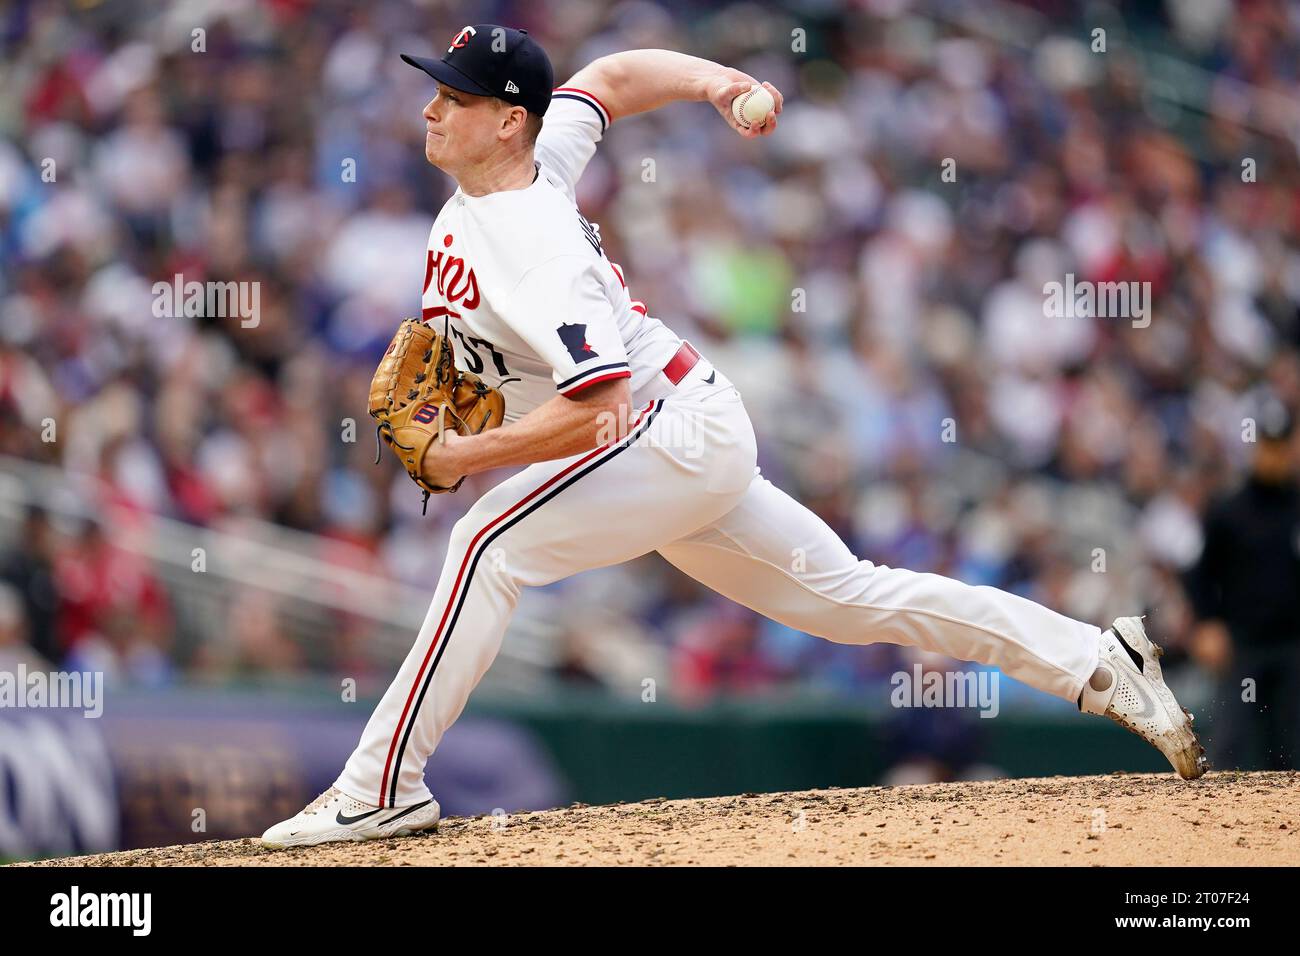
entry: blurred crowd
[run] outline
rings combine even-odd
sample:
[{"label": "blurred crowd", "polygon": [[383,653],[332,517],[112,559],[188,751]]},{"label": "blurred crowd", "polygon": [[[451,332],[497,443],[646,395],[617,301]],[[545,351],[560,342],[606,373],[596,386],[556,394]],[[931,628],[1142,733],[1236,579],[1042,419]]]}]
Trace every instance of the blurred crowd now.
[{"label": "blurred crowd", "polygon": [[[1282,1],[1194,0],[1112,6],[1057,2],[966,4],[921,0],[736,5],[568,0],[522,3],[309,2],[63,3],[16,1],[4,11],[0,81],[0,452],[102,478],[116,508],[212,527],[251,517],[364,547],[385,572],[431,588],[450,524],[497,475],[481,475],[419,516],[419,496],[402,474],[372,465],[363,404],[370,373],[398,318],[418,312],[427,229],[454,185],[423,161],[421,109],[433,93],[427,77],[399,62],[398,52],[432,56],[464,22],[497,21],[528,29],[550,52],[559,82],[601,54],[653,46],[701,54],[777,84],[786,98],[777,136],[743,142],[704,105],[682,104],[613,124],[579,186],[579,203],[651,312],[691,340],[740,386],[759,433],[763,472],[823,516],[863,558],[1003,587],[1096,624],[1146,609],[1179,658],[1197,661],[1196,616],[1183,581],[1201,554],[1203,513],[1242,478],[1253,451],[1241,424],[1263,388],[1294,412],[1300,405],[1300,77],[1300,10]],[[846,648],[808,639],[724,603],[653,557],[554,587],[606,600],[605,631],[660,648],[680,693],[807,684],[850,691],[898,667],[895,648]],[[131,621],[116,646],[144,641],[142,672],[195,666],[168,653],[168,596],[110,542],[57,534],[16,536],[7,568],[77,563],[85,574],[54,574],[43,598],[14,570],[0,612],[22,619],[32,647],[58,659],[106,624],[75,597],[92,580]],[[1065,278],[1150,282],[1151,320],[1045,317],[1043,285]],[[155,317],[152,285],[174,278],[260,283],[260,317]],[[555,667],[571,679],[601,680],[597,640],[571,632]]]}]

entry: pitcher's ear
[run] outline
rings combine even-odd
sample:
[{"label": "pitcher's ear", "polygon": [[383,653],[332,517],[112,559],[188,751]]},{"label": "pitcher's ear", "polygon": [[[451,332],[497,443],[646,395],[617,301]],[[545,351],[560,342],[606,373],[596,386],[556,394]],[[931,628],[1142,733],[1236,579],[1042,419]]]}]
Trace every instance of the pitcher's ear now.
[{"label": "pitcher's ear", "polygon": [[501,125],[499,129],[499,134],[503,139],[516,134],[526,126],[528,114],[524,108],[507,103],[508,109],[501,118]]}]

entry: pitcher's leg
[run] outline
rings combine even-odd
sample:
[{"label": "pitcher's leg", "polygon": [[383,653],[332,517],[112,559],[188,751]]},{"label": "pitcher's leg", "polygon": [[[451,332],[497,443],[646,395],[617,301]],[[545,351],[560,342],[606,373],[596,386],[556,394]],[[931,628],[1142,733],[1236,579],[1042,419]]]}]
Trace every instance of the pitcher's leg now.
[{"label": "pitcher's leg", "polygon": [[819,517],[760,476],[735,508],[713,524],[658,550],[669,562],[716,591],[788,626],[840,643],[863,644],[878,642],[911,645],[955,658],[997,666],[1009,676],[1074,703],[1097,665],[1100,628],[1071,619],[1023,598],[988,586],[973,586],[939,575],[879,566],[858,559]]},{"label": "pitcher's leg", "polygon": [[[645,413],[637,427],[621,442],[574,458],[532,465],[487,493],[455,526],[435,596],[417,640],[372,717],[336,785],[344,794],[378,807],[404,807],[429,798],[423,768],[448,727],[458,718],[471,692],[495,658],[522,587],[541,586],[583,570],[630,560],[718,518],[743,494],[744,480],[715,473],[718,468],[750,474],[753,454],[689,456],[671,441],[678,432],[696,433],[681,427],[682,410],[662,401]],[[703,426],[720,426],[731,412],[723,410],[703,416]]]},{"label": "pitcher's leg", "polygon": [[444,566],[431,605],[413,646],[369,720],[356,747],[334,786],[360,801],[381,807],[409,806],[430,797],[424,781],[424,765],[448,727],[457,719],[474,687],[495,658],[518,599],[518,589],[496,561],[479,546],[478,533],[486,524],[473,509],[453,527]]}]

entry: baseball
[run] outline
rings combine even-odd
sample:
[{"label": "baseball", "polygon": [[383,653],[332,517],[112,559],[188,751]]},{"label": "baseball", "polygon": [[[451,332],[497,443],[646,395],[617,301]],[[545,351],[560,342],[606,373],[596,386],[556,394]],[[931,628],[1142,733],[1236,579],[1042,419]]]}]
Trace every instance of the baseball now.
[{"label": "baseball", "polygon": [[746,129],[765,122],[775,107],[774,96],[765,88],[757,84],[752,86],[748,92],[739,95],[732,101],[732,113],[739,124]]}]

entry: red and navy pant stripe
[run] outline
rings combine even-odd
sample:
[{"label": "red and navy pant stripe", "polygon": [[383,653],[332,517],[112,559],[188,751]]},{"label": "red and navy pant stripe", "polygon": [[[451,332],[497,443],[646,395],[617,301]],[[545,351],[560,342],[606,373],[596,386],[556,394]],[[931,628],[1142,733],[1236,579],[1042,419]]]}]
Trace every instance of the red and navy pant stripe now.
[{"label": "red and navy pant stripe", "polygon": [[495,539],[579,480],[622,453],[647,431],[663,407],[663,399],[646,405],[635,425],[622,440],[596,449],[571,464],[490,521],[476,534],[467,549],[436,632],[409,693],[400,719],[394,731],[384,769],[379,796],[379,807],[395,806],[399,772],[406,747],[436,670],[450,641],[481,556]]}]

